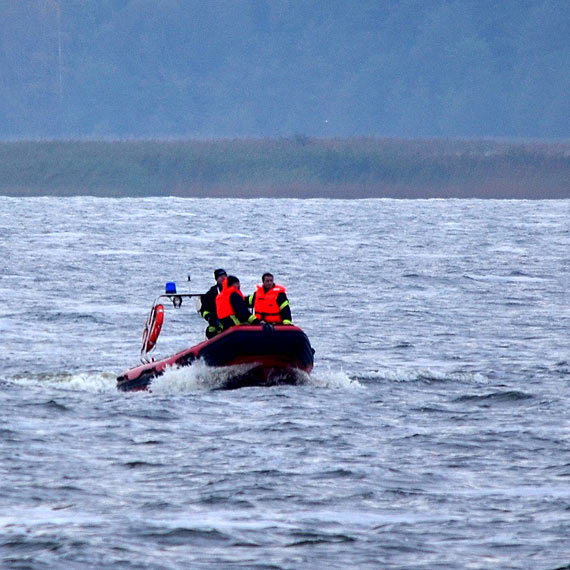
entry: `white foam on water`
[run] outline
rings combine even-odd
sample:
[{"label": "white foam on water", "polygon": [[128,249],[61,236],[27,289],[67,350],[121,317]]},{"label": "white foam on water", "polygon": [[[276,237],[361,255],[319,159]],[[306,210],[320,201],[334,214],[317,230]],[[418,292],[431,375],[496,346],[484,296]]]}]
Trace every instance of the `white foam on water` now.
[{"label": "white foam on water", "polygon": [[357,380],[351,378],[348,374],[343,371],[337,370],[339,371],[328,370],[330,371],[319,371],[318,375],[312,374],[307,376],[307,384],[321,388],[344,389],[361,389],[365,387]]},{"label": "white foam on water", "polygon": [[103,392],[107,392],[116,390],[116,374],[108,372],[103,372],[99,373],[92,373],[74,374],[70,377],[66,387],[73,389],[98,393]]},{"label": "white foam on water", "polygon": [[61,373],[23,374],[12,377],[2,377],[4,381],[25,386],[29,386],[50,387],[60,389],[83,391],[96,393],[107,392],[116,390],[116,374],[108,372],[68,373],[65,372]]},{"label": "white foam on water", "polygon": [[[246,364],[223,367],[210,367],[199,360],[190,366],[180,367],[170,367],[160,376],[153,379],[148,391],[138,391],[133,393],[176,394],[223,389],[234,377],[248,373],[256,364]],[[116,384],[117,374],[110,372],[64,373],[24,374],[14,377],[3,377],[2,380],[20,385],[46,387],[55,389],[70,390],[98,393],[112,392],[117,390]],[[317,388],[342,389],[356,389],[364,387],[357,380],[351,379],[344,371],[329,371],[321,372],[317,375],[310,375],[300,370],[296,372],[298,385],[309,386]]]},{"label": "white foam on water", "polygon": [[535,282],[539,283],[548,281],[550,278],[541,277],[537,277],[529,275],[517,274],[505,275],[483,274],[465,274],[465,277],[474,281],[487,282],[520,282],[524,283],[526,282],[531,283]]},{"label": "white foam on water", "polygon": [[[255,363],[221,367],[210,367],[201,362],[197,362],[190,366],[178,368],[174,367],[166,369],[165,373],[159,377],[153,379],[150,390],[154,393],[166,394],[171,393],[182,393],[191,391],[223,389],[235,376],[243,375],[257,366]],[[361,385],[352,380],[343,372],[328,373],[318,377],[311,375],[299,370],[296,374],[297,384],[325,388],[352,388]]]},{"label": "white foam on water", "polygon": [[404,383],[408,382],[429,381],[443,381],[460,382],[478,384],[487,384],[491,381],[486,376],[479,372],[469,372],[447,371],[438,370],[427,368],[394,368],[392,369],[380,370],[366,374],[366,378],[372,380],[385,380]]},{"label": "white foam on water", "polygon": [[81,513],[70,503],[55,504],[51,505],[47,502],[39,506],[32,506],[20,505],[16,507],[12,505],[10,513],[0,515],[0,527],[5,534],[16,534],[20,532],[31,532],[49,529],[53,531],[56,527],[61,527],[72,528],[77,525],[89,525],[104,524],[104,519],[92,513]]},{"label": "white foam on water", "polygon": [[229,380],[237,375],[247,373],[256,364],[241,365],[222,367],[210,367],[199,361],[190,366],[180,367],[170,367],[166,369],[164,374],[154,379],[151,384],[151,391],[158,394],[181,393],[203,390],[210,390],[223,388]]}]

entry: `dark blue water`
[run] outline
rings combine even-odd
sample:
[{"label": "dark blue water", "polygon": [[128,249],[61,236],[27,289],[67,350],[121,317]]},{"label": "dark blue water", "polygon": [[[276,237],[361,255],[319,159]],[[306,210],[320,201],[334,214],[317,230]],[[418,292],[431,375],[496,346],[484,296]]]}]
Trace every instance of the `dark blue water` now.
[{"label": "dark blue water", "polygon": [[[177,569],[182,568],[472,568],[555,569],[570,565],[570,201],[395,201],[111,199],[0,199],[0,323],[2,412],[0,426],[0,568],[81,568]],[[137,363],[140,337],[147,312],[167,280],[199,292],[213,284],[212,272],[219,265],[238,276],[248,293],[267,269],[287,287],[295,321],[307,332],[316,351],[314,372],[305,386],[216,391],[222,372],[199,366],[171,371],[156,382],[152,393],[123,394],[115,391],[116,374]],[[205,326],[191,305],[168,314],[156,355],[162,356],[200,341]]]}]

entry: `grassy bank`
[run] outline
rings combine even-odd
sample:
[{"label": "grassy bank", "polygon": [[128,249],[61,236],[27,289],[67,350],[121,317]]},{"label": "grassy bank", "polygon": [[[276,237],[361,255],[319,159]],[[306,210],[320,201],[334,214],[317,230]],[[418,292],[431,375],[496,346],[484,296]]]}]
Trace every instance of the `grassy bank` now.
[{"label": "grassy bank", "polygon": [[382,197],[421,198],[443,197],[518,198],[570,198],[570,143],[526,143],[478,141],[367,139],[315,139],[300,136],[289,139],[195,141],[27,141],[0,143],[0,194],[16,196],[65,196],[82,195],[105,196],[268,197],[323,197],[346,198]]}]

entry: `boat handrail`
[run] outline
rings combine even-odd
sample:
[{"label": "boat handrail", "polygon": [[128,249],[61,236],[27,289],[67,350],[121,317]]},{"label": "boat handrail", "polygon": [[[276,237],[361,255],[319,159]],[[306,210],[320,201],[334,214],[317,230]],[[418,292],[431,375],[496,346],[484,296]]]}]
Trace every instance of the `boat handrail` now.
[{"label": "boat handrail", "polygon": [[175,299],[184,297],[188,298],[195,297],[199,297],[203,296],[203,293],[164,293],[155,298],[153,304],[153,308],[161,298],[168,298],[172,301],[175,308],[178,308],[180,305],[177,306],[175,303]]},{"label": "boat handrail", "polygon": [[[164,293],[156,297],[151,307],[150,313],[147,318],[143,332],[143,340],[140,353],[141,355],[141,363],[147,363],[151,361],[148,357],[148,353],[152,351],[156,345],[156,341],[150,350],[146,350],[147,343],[147,339],[154,329],[156,316],[155,308],[159,305],[161,300],[167,298],[171,301],[175,309],[179,309],[182,304],[182,298],[202,297],[202,293]],[[156,337],[157,341],[160,333],[161,325],[159,325]]]}]

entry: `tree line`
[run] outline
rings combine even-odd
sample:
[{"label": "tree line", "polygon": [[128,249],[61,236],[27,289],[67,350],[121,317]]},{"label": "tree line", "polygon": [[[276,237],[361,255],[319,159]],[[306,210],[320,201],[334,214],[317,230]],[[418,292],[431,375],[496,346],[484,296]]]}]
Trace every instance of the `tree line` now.
[{"label": "tree line", "polygon": [[221,3],[193,0],[0,0],[0,138],[146,138],[293,137],[298,134],[314,137],[513,137],[554,139],[570,137],[570,2],[563,0],[361,0],[355,3],[347,0],[229,0]]}]

